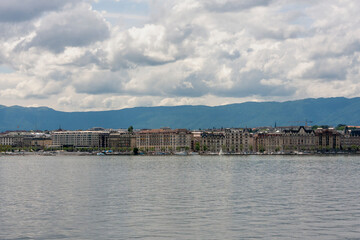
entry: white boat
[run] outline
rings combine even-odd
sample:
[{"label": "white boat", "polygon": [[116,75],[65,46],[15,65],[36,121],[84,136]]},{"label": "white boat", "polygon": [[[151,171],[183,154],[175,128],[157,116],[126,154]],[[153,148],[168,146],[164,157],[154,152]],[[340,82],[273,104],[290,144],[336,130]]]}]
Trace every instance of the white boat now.
[{"label": "white boat", "polygon": [[181,152],[176,152],[173,154],[178,155],[184,156],[187,155],[187,152],[183,151]]},{"label": "white boat", "polygon": [[220,148],[219,155],[224,155],[222,148],[221,150]]}]

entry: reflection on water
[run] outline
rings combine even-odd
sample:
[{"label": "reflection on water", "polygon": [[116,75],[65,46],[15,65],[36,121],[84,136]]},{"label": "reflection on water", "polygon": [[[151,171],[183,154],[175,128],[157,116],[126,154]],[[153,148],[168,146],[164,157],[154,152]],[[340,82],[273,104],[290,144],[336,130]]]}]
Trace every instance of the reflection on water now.
[{"label": "reflection on water", "polygon": [[331,239],[360,238],[360,157],[272,156],[210,156],[122,157],[21,156],[19,157],[0,157],[0,239],[123,239],[134,238],[157,239],[211,239],[268,238]]}]

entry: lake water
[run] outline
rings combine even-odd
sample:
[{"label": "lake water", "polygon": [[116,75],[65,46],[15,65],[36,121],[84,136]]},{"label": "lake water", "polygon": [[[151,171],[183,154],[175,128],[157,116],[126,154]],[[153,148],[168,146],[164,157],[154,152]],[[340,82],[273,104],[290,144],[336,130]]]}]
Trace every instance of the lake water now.
[{"label": "lake water", "polygon": [[141,156],[137,157],[63,156],[0,156],[0,239],[203,239],[360,239],[360,157],[354,156],[206,156],[169,156],[159,157]]}]

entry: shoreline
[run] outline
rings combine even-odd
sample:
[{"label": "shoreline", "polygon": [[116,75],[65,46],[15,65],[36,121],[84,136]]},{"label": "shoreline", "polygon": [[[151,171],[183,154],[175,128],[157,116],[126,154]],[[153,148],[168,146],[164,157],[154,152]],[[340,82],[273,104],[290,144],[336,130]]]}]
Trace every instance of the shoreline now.
[{"label": "shoreline", "polygon": [[92,152],[94,153],[86,152],[27,152],[0,152],[0,156],[96,156],[100,157],[113,156],[156,156],[162,157],[169,156],[179,156],[183,157],[196,156],[225,156],[223,157],[232,156],[336,156],[334,155],[342,156],[351,155],[353,156],[360,155],[360,152],[341,152],[307,153],[229,153],[221,154],[213,153],[181,154],[176,154],[172,153],[166,154],[139,154],[135,155],[131,153],[109,153],[98,155],[99,152]]}]

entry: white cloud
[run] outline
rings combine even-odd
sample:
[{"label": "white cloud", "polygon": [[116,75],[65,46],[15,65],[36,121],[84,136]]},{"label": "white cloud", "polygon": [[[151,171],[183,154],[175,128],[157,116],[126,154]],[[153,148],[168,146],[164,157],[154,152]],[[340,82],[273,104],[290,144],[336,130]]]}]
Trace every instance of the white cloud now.
[{"label": "white cloud", "polygon": [[40,19],[36,31],[36,35],[31,39],[32,40],[24,45],[28,48],[35,47],[43,48],[58,53],[63,52],[66,47],[78,47],[87,46],[97,41],[101,41],[109,37],[109,32],[108,26],[104,19],[97,13],[91,10],[87,4],[79,4],[68,9],[67,8],[60,12],[54,12],[47,15]]},{"label": "white cloud", "polygon": [[0,98],[8,103],[12,100],[18,104],[23,100],[23,105],[44,103],[58,109],[71,110],[112,109],[145,105],[205,104],[214,105],[250,100],[283,100],[310,97],[342,96],[351,97],[358,96],[360,69],[360,35],[358,10],[360,3],[353,0],[306,1],[289,0],[246,0],[242,1],[226,0],[187,0],[183,1],[167,0],[141,1],[149,4],[150,14],[140,19],[148,23],[127,28],[107,22],[106,18],[125,15],[121,13],[97,12],[91,8],[90,1],[27,1],[21,6],[22,1],[6,0],[0,3],[0,45],[0,63],[15,69],[13,73],[2,74]]}]

